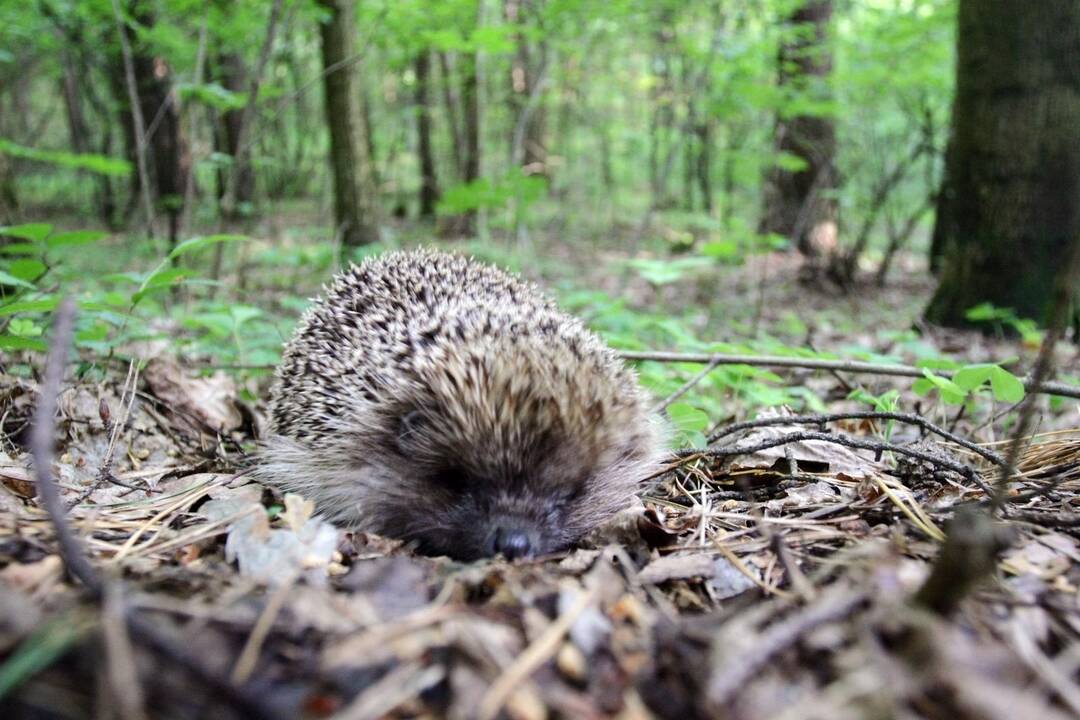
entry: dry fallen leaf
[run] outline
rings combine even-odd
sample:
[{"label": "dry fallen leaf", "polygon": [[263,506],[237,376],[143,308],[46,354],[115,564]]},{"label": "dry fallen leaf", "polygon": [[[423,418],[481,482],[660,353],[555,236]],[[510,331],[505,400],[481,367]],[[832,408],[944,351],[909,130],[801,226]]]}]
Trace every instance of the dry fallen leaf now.
[{"label": "dry fallen leaf", "polygon": [[[143,377],[153,393],[172,413],[178,424],[191,426],[195,431],[207,429],[217,432],[228,432],[239,428],[244,420],[236,405],[237,391],[234,381],[226,374],[219,372],[207,377],[190,377],[173,361],[158,356],[150,361],[143,372]],[[205,428],[193,427],[192,417],[205,424]]]}]

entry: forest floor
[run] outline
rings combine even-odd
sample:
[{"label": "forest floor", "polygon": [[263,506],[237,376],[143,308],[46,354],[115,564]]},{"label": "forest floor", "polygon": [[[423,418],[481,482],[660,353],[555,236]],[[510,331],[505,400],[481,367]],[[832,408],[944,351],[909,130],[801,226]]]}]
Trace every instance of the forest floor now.
[{"label": "forest floor", "polygon": [[[952,433],[909,417],[870,417],[851,401],[851,378],[796,370],[779,373],[786,384],[807,387],[836,419],[800,419],[781,407],[758,414],[763,423],[742,427],[738,400],[726,398],[708,449],[675,455],[638,503],[565,554],[514,563],[491,560],[467,564],[417,555],[394,541],[329,527],[300,496],[280,497],[246,478],[264,407],[241,391],[265,388],[266,376],[241,379],[164,351],[137,372],[123,364],[64,380],[60,389],[54,470],[69,521],[104,585],[100,594],[69,577],[28,461],[30,420],[44,389],[41,372],[0,374],[4,443],[0,451],[0,712],[6,718],[172,717],[735,718],[1066,718],[1080,716],[1080,419],[1075,401],[1036,404],[1036,434],[1026,438],[1002,508],[991,524],[987,490],[997,484],[1012,432],[1005,409],[986,404],[970,414],[919,406],[906,378],[866,380],[876,394],[895,386],[909,406]],[[971,362],[1017,355],[1028,368],[1036,348],[971,333],[929,331],[913,341],[907,331],[931,287],[918,263],[903,258],[885,290],[867,287],[847,295],[805,289],[790,255],[758,255],[743,265],[659,285],[611,269],[616,251],[596,249],[590,261],[557,246],[542,265],[515,264],[544,284],[595,288],[657,313],[677,308],[686,329],[703,337],[754,338],[765,328],[789,342],[833,350],[857,346],[910,361],[922,343]],[[1067,375],[1080,371],[1074,347],[1057,353]],[[263,295],[256,269],[244,282],[251,303]],[[960,561],[942,549],[947,529],[959,543]],[[319,283],[305,276],[291,291],[312,294]]]}]

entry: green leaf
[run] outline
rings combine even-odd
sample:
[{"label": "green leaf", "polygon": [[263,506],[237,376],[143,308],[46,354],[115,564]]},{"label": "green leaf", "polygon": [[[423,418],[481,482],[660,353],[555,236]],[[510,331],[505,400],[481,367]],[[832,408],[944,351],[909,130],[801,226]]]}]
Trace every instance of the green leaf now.
[{"label": "green leaf", "polygon": [[22,337],[34,337],[42,335],[43,328],[27,318],[13,318],[10,323],[8,329],[11,335]]},{"label": "green leaf", "polygon": [[4,245],[0,245],[0,254],[11,255],[30,255],[38,253],[40,250],[39,246],[29,243],[11,243]]},{"label": "green leaf", "polygon": [[147,277],[138,290],[132,295],[131,305],[136,305],[149,294],[157,290],[180,283],[186,278],[196,275],[194,271],[183,268],[158,269]]},{"label": "green leaf", "polygon": [[925,377],[938,391],[943,401],[947,404],[954,405],[962,403],[967,395],[967,391],[963,389],[951,380],[934,374],[930,371],[924,368],[923,371]]},{"label": "green leaf", "polygon": [[51,224],[41,223],[32,223],[5,227],[0,227],[0,235],[19,238],[38,243],[42,241],[48,236],[52,229]]},{"label": "green leaf", "polygon": [[38,627],[35,632],[24,640],[0,665],[0,699],[5,697],[30,677],[54,663],[74,644],[84,636],[93,628],[93,624],[80,616],[70,612],[64,616],[57,618]]},{"label": "green leaf", "polygon": [[0,334],[0,349],[9,350],[24,350],[46,351],[47,347],[46,343],[41,340],[30,337],[25,337],[9,334]]},{"label": "green leaf", "polygon": [[709,421],[708,415],[700,409],[686,403],[674,403],[667,408],[667,414],[673,425],[678,429],[687,433],[700,432],[707,428]]},{"label": "green leaf", "polygon": [[87,230],[81,230],[68,232],[58,233],[51,236],[46,240],[46,245],[51,248],[74,246],[87,244],[95,242],[107,236],[106,232]]},{"label": "green leaf", "polygon": [[1016,403],[1023,399],[1025,395],[1025,388],[1022,381],[1014,375],[1001,367],[993,366],[993,370],[990,376],[991,387],[995,398],[1001,402]]},{"label": "green leaf", "polygon": [[705,243],[701,247],[701,253],[705,256],[724,260],[735,259],[739,258],[741,254],[738,241],[732,239],[728,239]]},{"label": "green leaf", "polygon": [[111,176],[129,176],[131,166],[129,162],[125,160],[96,154],[80,154],[58,151],[40,150],[20,145],[7,140],[0,138],[0,153],[14,157],[43,162],[68,169],[83,170]]},{"label": "green leaf", "polygon": [[43,312],[52,310],[58,305],[58,300],[53,297],[41,298],[43,299],[14,302],[4,305],[0,305],[0,316],[8,315],[23,312]]},{"label": "green leaf", "polygon": [[11,275],[17,278],[28,281],[34,281],[46,272],[47,266],[39,260],[27,258],[20,258],[11,262],[8,269]]},{"label": "green leaf", "polygon": [[31,289],[35,289],[34,285],[21,278],[16,277],[4,271],[0,270],[0,285],[15,286]]},{"label": "green leaf", "polygon": [[989,380],[996,366],[992,364],[976,364],[966,366],[956,371],[953,376],[953,382],[965,391],[971,391],[981,386]]},{"label": "green leaf", "polygon": [[176,246],[168,255],[166,259],[171,260],[184,254],[204,248],[218,243],[244,241],[251,239],[248,236],[232,234],[218,234],[191,238]]}]

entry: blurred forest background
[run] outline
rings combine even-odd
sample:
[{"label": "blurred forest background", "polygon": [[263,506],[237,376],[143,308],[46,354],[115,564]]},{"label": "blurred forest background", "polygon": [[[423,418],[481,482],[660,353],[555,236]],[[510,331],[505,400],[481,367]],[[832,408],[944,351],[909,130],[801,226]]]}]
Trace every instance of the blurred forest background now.
[{"label": "blurred forest background", "polygon": [[[264,372],[308,297],[341,263],[387,247],[437,242],[516,268],[555,290],[560,300],[622,348],[816,355],[956,369],[955,349],[968,361],[1010,362],[1014,352],[926,334],[929,326],[975,326],[1034,350],[1078,235],[1080,97],[1075,87],[1079,6],[1063,0],[1008,10],[989,0],[775,0],[763,3],[565,0],[250,1],[38,0],[0,8],[0,222],[7,226],[0,252],[0,348],[42,349],[43,319],[61,292],[76,293],[84,305],[77,342],[104,355],[132,353],[133,342],[165,342],[187,356],[244,372]],[[811,392],[781,387],[767,371],[731,366],[709,381],[753,404],[816,404]],[[643,365],[643,375],[656,392],[670,392],[690,366]],[[960,403],[971,390],[930,379],[922,386]]]},{"label": "blurred forest background", "polygon": [[[7,718],[621,718],[1058,720],[1080,717],[1080,504],[1080,366],[1077,285],[1080,239],[1080,0],[1,0],[0,5],[0,716]],[[421,557],[399,542],[330,527],[300,495],[280,496],[250,481],[269,378],[298,316],[335,270],[375,252],[432,244],[512,268],[540,284],[631,361],[671,431],[672,454],[628,509],[568,552],[518,563]]]}]

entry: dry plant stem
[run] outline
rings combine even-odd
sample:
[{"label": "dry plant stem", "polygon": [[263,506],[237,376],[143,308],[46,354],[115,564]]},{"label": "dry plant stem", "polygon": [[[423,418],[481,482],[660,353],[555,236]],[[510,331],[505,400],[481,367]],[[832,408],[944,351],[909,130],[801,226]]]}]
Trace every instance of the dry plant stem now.
[{"label": "dry plant stem", "polygon": [[147,147],[146,128],[139,99],[131,50],[128,40],[124,22],[118,0],[111,0],[112,8],[119,37],[126,82],[135,134],[137,167],[141,189],[141,197],[146,217],[146,229],[148,236],[154,237],[154,215],[147,162]]},{"label": "dry plant stem", "polygon": [[[105,599],[106,587],[100,576],[88,560],[69,523],[51,470],[58,394],[70,346],[76,304],[69,298],[63,298],[55,312],[45,372],[40,388],[31,435],[31,449],[38,496],[54,527],[62,559],[67,572],[85,586],[99,604]],[[157,627],[143,616],[127,611],[123,615],[131,638],[164,657],[166,662],[184,669],[216,696],[236,709],[244,718],[285,718],[283,713],[246,688],[234,686],[206,666],[183,646],[161,634]]]},{"label": "dry plant stem", "polygon": [[249,679],[256,666],[261,649],[272,627],[296,581],[298,575],[294,573],[289,575],[268,599],[263,610],[255,624],[232,671],[231,679],[234,684],[242,684]]},{"label": "dry plant stem", "polygon": [[[745,364],[750,366],[795,368],[814,370],[831,370],[855,373],[920,378],[924,377],[922,369],[911,366],[897,365],[884,365],[855,361],[828,360],[774,356],[738,355],[698,353],[683,353],[656,351],[620,351],[619,355],[622,359],[636,361],[710,363],[715,361],[717,365]],[[1049,394],[1080,399],[1080,387],[1058,382],[1036,382],[1033,377],[1021,379],[1027,392],[1034,394]],[[952,371],[936,370],[936,374],[947,379],[952,377]]]},{"label": "dry plant stem", "polygon": [[596,599],[597,591],[593,588],[581,592],[571,606],[543,631],[539,637],[527,648],[514,661],[490,687],[477,708],[477,717],[481,720],[494,720],[510,695],[542,664],[556,652],[559,643],[575,621]]},{"label": "dry plant stem", "polygon": [[818,415],[780,416],[756,419],[729,425],[709,436],[708,442],[712,443],[720,438],[745,429],[767,426],[788,424],[797,425],[820,425],[841,420],[875,419],[896,421],[919,426],[924,430],[938,435],[977,454],[996,465],[1004,467],[1005,461],[1000,455],[941,428],[919,415],[876,411],[855,411],[857,412],[822,414]]},{"label": "dry plant stem", "polygon": [[766,667],[773,658],[796,643],[807,633],[824,624],[843,619],[857,609],[866,599],[865,594],[846,591],[838,598],[836,592],[823,597],[816,603],[787,619],[774,625],[761,635],[750,652],[734,660],[726,671],[715,676],[709,683],[708,692],[710,702],[716,707],[726,704],[758,673]]}]

